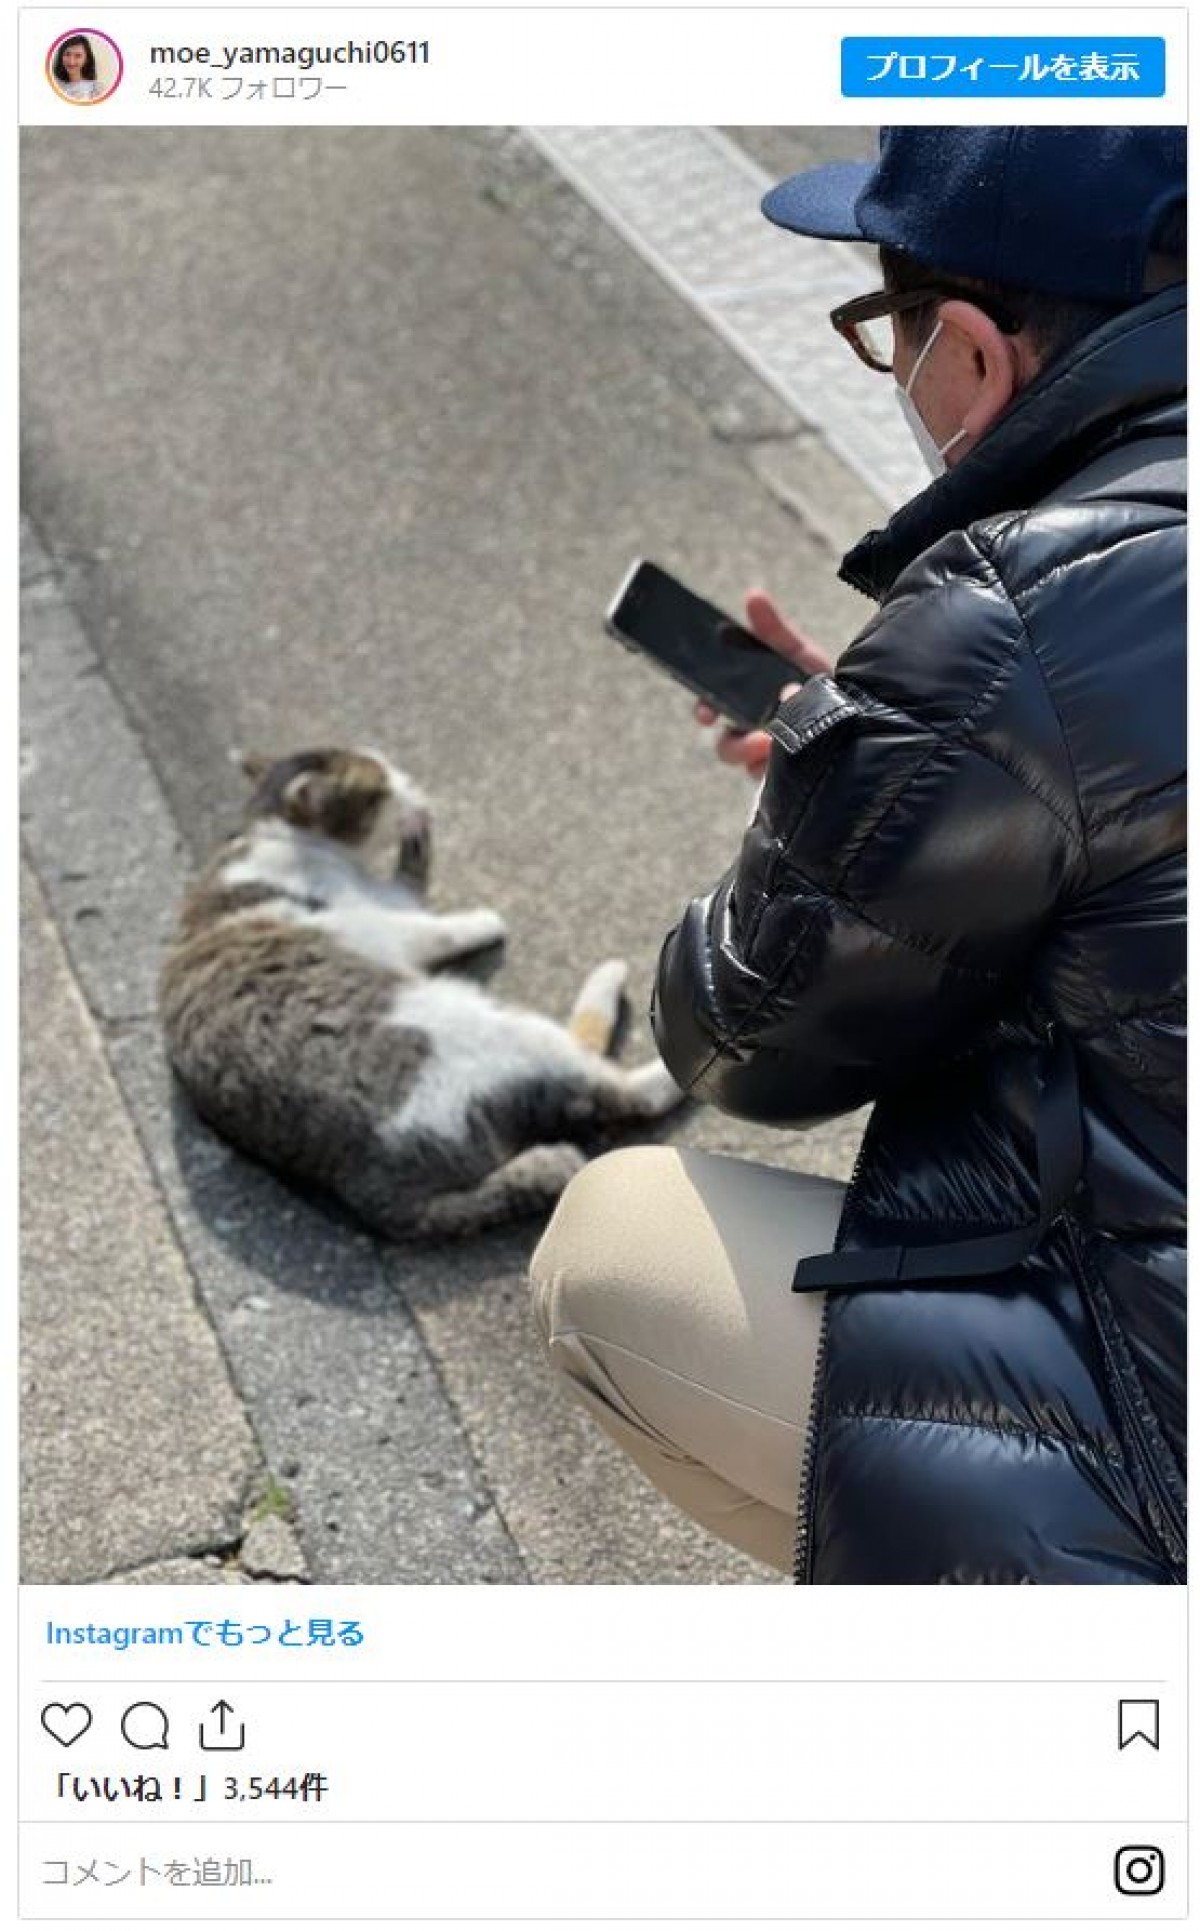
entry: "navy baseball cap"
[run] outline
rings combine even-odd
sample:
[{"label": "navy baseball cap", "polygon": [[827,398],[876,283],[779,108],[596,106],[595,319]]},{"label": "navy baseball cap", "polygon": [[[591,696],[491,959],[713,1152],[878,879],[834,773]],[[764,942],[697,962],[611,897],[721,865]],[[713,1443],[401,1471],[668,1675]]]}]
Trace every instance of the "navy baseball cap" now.
[{"label": "navy baseball cap", "polygon": [[763,197],[762,212],[779,226],[810,236],[884,244],[943,271],[1077,299],[1120,302],[1141,296],[1152,237],[1161,218],[1186,198],[1186,138],[1184,127],[1018,127],[894,127],[881,129],[879,161],[837,163],[789,177]]}]

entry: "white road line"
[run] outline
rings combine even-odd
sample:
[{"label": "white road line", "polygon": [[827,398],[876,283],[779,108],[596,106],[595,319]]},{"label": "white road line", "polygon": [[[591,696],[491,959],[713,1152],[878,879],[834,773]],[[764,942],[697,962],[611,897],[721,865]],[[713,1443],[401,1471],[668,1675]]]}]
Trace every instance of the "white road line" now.
[{"label": "white road line", "polygon": [[874,285],[869,268],[854,248],[781,232],[762,217],[758,201],[774,180],[718,129],[695,127],[525,127],[525,136],[621,236],[804,422],[814,428],[889,513],[929,482],[891,395],[891,378],[870,375],[828,326],[829,309]]}]

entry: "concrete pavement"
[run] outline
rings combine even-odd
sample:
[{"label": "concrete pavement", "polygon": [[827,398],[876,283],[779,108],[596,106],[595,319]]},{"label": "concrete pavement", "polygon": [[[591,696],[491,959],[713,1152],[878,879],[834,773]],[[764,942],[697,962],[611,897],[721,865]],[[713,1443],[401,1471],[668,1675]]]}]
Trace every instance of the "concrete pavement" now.
[{"label": "concrete pavement", "polygon": [[[868,611],[833,579],[837,539],[861,507],[861,486],[829,459],[781,465],[804,448],[802,429],[512,132],[435,130],[107,131],[25,137],[25,502],[31,525],[25,623],[29,944],[49,1004],[31,1006],[26,1092],[52,1123],[68,1118],[76,1065],[88,1066],[95,1109],[26,1169],[26,1574],[66,1580],[177,1562],[244,1576],[300,1568],[317,1580],[765,1580],[764,1574],[673,1514],[550,1383],[534,1345],[522,1287],[534,1226],[432,1256],[387,1252],[231,1154],[192,1120],[165,1078],[152,1006],[158,952],[184,877],[238,807],[228,746],[378,740],[435,794],[437,904],[495,903],[514,934],[497,989],[560,1013],[595,958],[619,950],[633,960],[631,1056],[649,1043],[644,1011],[659,941],[683,902],[729,863],[748,807],[744,785],[698,745],[679,695],[606,642],[597,617],[632,554],[653,553],[718,600],[763,580],[814,633],[840,645]],[[92,1473],[120,1454],[147,1387],[134,1336],[152,1330],[171,1375],[204,1363],[202,1416],[167,1400],[147,1491],[134,1498]],[[675,1130],[688,1142],[844,1175],[857,1142],[854,1122],[809,1135],[771,1135],[701,1112]],[[75,1427],[46,1365],[58,1309],[69,1306],[73,1373],[90,1362],[95,1414]],[[87,1181],[95,1249],[56,1240],[53,1206]],[[125,1340],[104,1346],[114,1300],[127,1311]],[[787,131],[759,131],[782,167]],[[87,221],[75,220],[85,152]],[[80,1044],[60,1049],[68,1009]],[[123,1176],[105,1183],[111,1145]]]},{"label": "concrete pavement", "polygon": [[[192,1550],[234,1557],[261,1468],[252,1433],[140,1155],[136,1137],[107,1065],[95,1022],[79,996],[40,891],[23,868],[24,1006],[23,1226],[25,1268],[33,1286],[25,1310],[26,1365],[22,1477],[25,1579],[108,1578],[164,1557],[194,1561]],[[119,1363],[119,1386],[132,1398],[114,1407],[111,1363]]]}]

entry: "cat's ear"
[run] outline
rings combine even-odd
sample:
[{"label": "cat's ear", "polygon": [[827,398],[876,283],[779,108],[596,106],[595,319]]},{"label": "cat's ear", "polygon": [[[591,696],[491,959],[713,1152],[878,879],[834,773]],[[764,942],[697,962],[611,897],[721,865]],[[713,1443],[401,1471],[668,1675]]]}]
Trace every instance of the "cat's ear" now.
[{"label": "cat's ear", "polygon": [[311,827],[319,822],[330,795],[330,787],[327,780],[319,772],[307,771],[294,776],[284,789],[281,802],[283,815],[287,821],[301,828]]},{"label": "cat's ear", "polygon": [[232,748],[229,753],[230,762],[238,768],[252,785],[257,785],[267,773],[274,761],[270,756],[261,753]]}]

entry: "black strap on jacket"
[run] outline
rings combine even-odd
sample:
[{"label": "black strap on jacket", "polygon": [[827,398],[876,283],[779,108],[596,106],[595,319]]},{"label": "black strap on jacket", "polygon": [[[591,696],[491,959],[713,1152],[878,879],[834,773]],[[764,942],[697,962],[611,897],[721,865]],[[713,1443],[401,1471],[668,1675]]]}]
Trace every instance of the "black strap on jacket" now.
[{"label": "black strap on jacket", "polygon": [[1074,1055],[1063,1028],[1054,1026],[1040,1074],[1035,1133],[1040,1206],[1037,1219],[997,1233],[928,1244],[837,1251],[800,1260],[793,1277],[793,1291],[879,1287],[895,1283],[931,1284],[960,1277],[973,1278],[1005,1271],[1030,1256],[1078,1183],[1083,1163],[1082,1131]]}]

